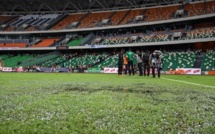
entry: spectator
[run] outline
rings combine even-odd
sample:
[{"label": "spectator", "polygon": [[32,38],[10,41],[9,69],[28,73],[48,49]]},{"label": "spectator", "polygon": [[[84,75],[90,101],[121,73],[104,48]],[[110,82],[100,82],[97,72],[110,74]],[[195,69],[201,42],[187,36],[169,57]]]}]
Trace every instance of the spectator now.
[{"label": "spectator", "polygon": [[71,71],[72,69],[72,73],[74,73],[74,71],[75,67],[73,65]]},{"label": "spectator", "polygon": [[30,69],[30,66],[28,65],[27,70],[29,73]]},{"label": "spectator", "polygon": [[36,71],[36,65],[33,65],[33,72]]},{"label": "spectator", "polygon": [[54,72],[55,70],[55,65],[52,65],[51,70],[51,72]]}]

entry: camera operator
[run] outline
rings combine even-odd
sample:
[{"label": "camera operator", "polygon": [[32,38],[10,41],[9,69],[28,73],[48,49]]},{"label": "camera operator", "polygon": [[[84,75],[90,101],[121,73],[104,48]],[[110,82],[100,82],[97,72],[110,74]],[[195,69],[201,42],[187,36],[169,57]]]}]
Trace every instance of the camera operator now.
[{"label": "camera operator", "polygon": [[152,74],[154,79],[156,77],[155,73],[155,69],[157,69],[158,77],[159,79],[160,77],[160,71],[162,68],[161,69],[161,64],[162,52],[160,51],[156,50],[150,55],[149,59],[149,63],[152,69]]}]

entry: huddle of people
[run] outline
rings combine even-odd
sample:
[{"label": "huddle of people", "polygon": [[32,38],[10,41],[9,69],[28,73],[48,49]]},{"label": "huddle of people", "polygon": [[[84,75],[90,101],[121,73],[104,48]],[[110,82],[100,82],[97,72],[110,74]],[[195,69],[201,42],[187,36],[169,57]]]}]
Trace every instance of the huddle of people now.
[{"label": "huddle of people", "polygon": [[132,52],[131,48],[129,48],[129,49],[126,53],[122,48],[118,56],[118,75],[120,76],[124,74],[126,76],[128,71],[129,76],[134,75],[135,75],[134,62],[135,58],[136,59],[137,65],[139,72],[139,76],[149,76],[150,74],[150,67],[152,71],[152,77],[155,78],[156,76],[156,72],[154,71],[157,71],[158,78],[160,78],[160,71],[162,68],[161,64],[162,62],[162,52],[158,50],[156,50],[150,54],[150,52],[148,51],[144,52],[136,51],[136,53]]}]

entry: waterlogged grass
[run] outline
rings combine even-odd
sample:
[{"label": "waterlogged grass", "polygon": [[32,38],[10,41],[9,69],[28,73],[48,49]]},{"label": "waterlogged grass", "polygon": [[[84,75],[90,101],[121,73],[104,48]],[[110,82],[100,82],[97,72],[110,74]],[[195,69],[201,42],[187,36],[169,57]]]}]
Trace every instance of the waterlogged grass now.
[{"label": "waterlogged grass", "polygon": [[[36,73],[0,73],[0,133],[64,133],[211,133],[215,133],[215,88],[208,88],[160,79],[155,79],[148,77],[130,76],[118,77],[117,75],[91,74],[68,74],[50,73],[46,74]],[[188,81],[205,85],[214,86],[215,77],[199,76],[171,76],[165,75],[164,78],[180,80]]]}]

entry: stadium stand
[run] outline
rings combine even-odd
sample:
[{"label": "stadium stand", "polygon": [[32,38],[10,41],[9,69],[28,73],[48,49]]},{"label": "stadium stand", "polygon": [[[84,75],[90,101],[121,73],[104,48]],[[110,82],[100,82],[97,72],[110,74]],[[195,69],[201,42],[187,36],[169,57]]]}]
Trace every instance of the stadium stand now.
[{"label": "stadium stand", "polygon": [[64,61],[66,60],[65,56],[61,56],[63,55],[60,56],[56,58],[52,59],[46,61],[41,64],[42,67],[52,67],[54,65],[58,65]]},{"label": "stadium stand", "polygon": [[214,70],[215,70],[215,51],[211,50],[208,50],[205,55],[202,63],[201,67],[203,71]]},{"label": "stadium stand", "polygon": [[97,68],[111,67],[117,67],[118,65],[118,55],[112,55],[114,56],[109,56],[107,59],[100,63],[92,67]]},{"label": "stadium stand", "polygon": [[1,22],[11,17],[12,16],[0,16],[0,25],[1,23]]},{"label": "stadium stand", "polygon": [[127,36],[125,35],[119,36],[115,36],[107,38],[106,38],[100,43],[98,44],[107,45],[122,44],[135,43],[139,43],[154,42],[169,41],[171,39],[171,35],[167,34],[138,34],[136,35],[131,35]]},{"label": "stadium stand", "polygon": [[189,32],[187,32],[186,40],[187,39],[193,39],[204,38],[208,38],[215,37],[215,27],[211,27],[213,28],[203,28],[195,29]]},{"label": "stadium stand", "polygon": [[215,1],[208,1],[210,2],[206,2],[205,5],[205,9],[204,13],[207,14],[211,13],[215,13]]},{"label": "stadium stand", "polygon": [[3,61],[4,60],[10,57],[11,56],[6,54],[4,55],[0,55],[0,57]]},{"label": "stadium stand", "polygon": [[23,62],[32,58],[34,56],[30,55],[20,55],[12,57],[6,59],[5,61],[4,59],[5,67],[17,67]]},{"label": "stadium stand", "polygon": [[6,28],[7,28],[9,23],[10,23],[18,18],[17,16],[11,16],[7,15],[9,16],[0,16],[0,30],[2,31]]},{"label": "stadium stand", "polygon": [[150,34],[152,35],[146,35],[140,36],[141,38],[138,43],[154,42],[170,41],[168,40],[170,40],[170,36],[172,35],[164,34],[156,34],[158,35],[154,34]]},{"label": "stadium stand", "polygon": [[5,44],[1,43],[0,42],[0,47],[18,47],[22,48],[27,46],[27,44],[25,43],[3,43]]},{"label": "stadium stand", "polygon": [[100,44],[105,45],[109,45],[120,44],[124,44],[128,43],[128,37],[124,36],[120,36],[116,37],[112,37],[104,39],[104,41]]},{"label": "stadium stand", "polygon": [[29,28],[29,27],[33,27],[35,28],[42,29],[39,27],[42,27],[47,26],[59,16],[58,14],[53,14],[37,15],[30,14],[28,15],[22,16],[17,19],[14,21],[8,24],[9,28],[8,26],[4,31],[14,31],[16,30],[21,31],[26,29],[30,30],[34,30],[33,28]]},{"label": "stadium stand", "polygon": [[58,44],[61,46],[68,46],[68,42],[73,39],[76,38],[77,38],[77,34],[69,34],[65,36],[66,37],[58,41]]},{"label": "stadium stand", "polygon": [[196,52],[188,51],[186,52],[167,52],[164,54],[163,63],[163,70],[167,71],[171,69],[171,70],[175,70],[177,68],[191,68],[193,67],[196,60],[197,54]]},{"label": "stadium stand", "polygon": [[83,38],[77,38],[79,39],[75,39],[69,42],[68,45],[69,46],[79,46],[80,44],[83,40]]},{"label": "stadium stand", "polygon": [[203,8],[204,10],[204,4],[202,3],[194,3],[196,4],[191,4],[185,5],[185,6],[184,10],[188,12],[188,16],[195,16],[200,15],[204,13]]},{"label": "stadium stand", "polygon": [[110,21],[111,19],[111,24],[114,25],[118,25],[125,16],[127,12],[128,14],[129,10],[125,10],[123,11],[119,11],[115,12],[115,14],[111,17]]},{"label": "stadium stand", "polygon": [[33,31],[37,28],[35,26],[31,26],[27,28],[26,31]]},{"label": "stadium stand", "polygon": [[58,38],[52,38],[50,39],[43,39],[42,42],[39,43],[32,46],[30,47],[48,47],[55,43],[57,40],[58,42]]},{"label": "stadium stand", "polygon": [[207,22],[203,23],[199,23],[193,26],[197,29],[198,28],[208,28],[215,27],[215,23],[213,22]]},{"label": "stadium stand", "polygon": [[66,27],[74,22],[79,22],[80,20],[84,15],[85,14],[71,14],[73,15],[69,15],[64,19],[56,25],[50,29],[54,30],[63,29],[68,28]]},{"label": "stadium stand", "polygon": [[4,28],[5,33],[7,31],[15,31],[15,27],[9,26],[11,27],[7,27],[5,30]]},{"label": "stadium stand", "polygon": [[[54,30],[64,29],[66,28],[68,29],[78,26],[78,28],[83,28],[99,26],[103,26],[104,25],[99,25],[101,21],[106,19],[108,22],[107,26],[108,25],[110,20],[111,25],[117,25],[121,24],[121,25],[129,23],[137,23],[139,19],[133,19],[138,16],[143,20],[147,22],[155,21],[164,20],[170,19],[174,17],[177,10],[182,10],[186,13],[182,17],[188,17],[205,14],[214,13],[215,11],[215,2],[213,1],[209,1],[207,2],[192,3],[186,4],[181,8],[181,6],[179,5],[159,7],[152,7],[144,9],[138,9],[126,10],[110,12],[96,12],[85,14],[81,13],[79,14],[71,14],[64,18],[58,22],[54,23],[51,29]],[[14,21],[5,23],[3,30],[6,31],[20,31],[24,30],[29,31],[44,29],[44,27],[48,27],[49,24],[53,24],[51,23],[58,18],[59,18],[59,14],[48,14],[42,15],[28,14],[30,15],[21,16],[17,19],[13,19]],[[2,20],[6,20],[9,16],[0,16],[0,25],[2,21]]]},{"label": "stadium stand", "polygon": [[77,56],[79,57],[74,57],[70,59],[65,62],[60,64],[60,66],[65,66],[63,67],[71,68],[73,66],[77,68],[77,66],[81,66],[79,65],[86,66],[91,66],[100,62],[101,62],[100,59],[105,59],[107,56],[107,54],[103,53],[105,54],[86,54],[82,56],[82,55]]},{"label": "stadium stand", "polygon": [[[58,52],[54,52],[47,54],[43,55],[39,55],[33,58],[33,55],[29,55],[29,54],[14,56],[10,55],[2,55],[0,56],[3,60],[4,58],[5,66],[10,67],[15,67],[20,66],[27,67],[28,65],[32,66],[35,65],[43,67],[50,67],[54,65],[61,67],[71,68],[73,65],[77,70],[78,66],[85,66],[85,68],[90,67],[103,69],[105,67],[117,67],[118,61],[118,56],[117,54],[111,55],[108,53],[95,53],[89,54],[85,53],[82,55],[75,55],[69,58],[67,56],[63,55]],[[163,62],[163,71],[176,70],[174,69],[181,68],[193,68],[197,58],[198,51],[169,51],[171,52],[166,52],[162,55],[164,55]],[[208,50],[204,57],[204,58],[201,65],[202,71],[204,71],[215,70],[215,51],[211,50]],[[136,64],[136,60],[134,64],[135,66]]]},{"label": "stadium stand", "polygon": [[109,19],[109,17],[115,12],[98,12],[94,13],[89,13],[89,15],[81,21],[81,23],[78,27],[80,28],[93,27],[97,26],[98,23],[104,19]]},{"label": "stadium stand", "polygon": [[27,47],[29,47],[39,43],[40,41],[41,43],[41,39],[39,38],[35,38],[37,39],[31,40],[33,41],[29,43]]},{"label": "stadium stand", "polygon": [[131,19],[133,19],[137,16],[142,14],[140,13],[143,13],[143,9],[138,9],[140,10],[131,10],[122,21],[120,24],[123,24],[121,25],[131,22],[135,22]]},{"label": "stadium stand", "polygon": [[215,1],[209,1],[207,2],[196,3],[190,4],[185,5],[184,10],[188,12],[188,16],[195,16],[199,15],[206,14],[214,13],[215,11]]},{"label": "stadium stand", "polygon": [[25,67],[30,66],[37,65],[37,66],[42,64],[43,63],[52,59],[54,59],[58,57],[59,57],[60,53],[58,52],[50,52],[52,53],[48,53],[43,55],[39,55],[35,57],[28,60],[23,61],[20,65],[20,66]]},{"label": "stadium stand", "polygon": [[147,22],[154,21],[164,20],[171,19],[174,15],[175,12],[177,12],[175,11],[179,9],[179,6],[166,6],[168,7],[153,8],[151,8],[147,9],[147,10],[144,15],[145,17],[146,15],[146,20]]},{"label": "stadium stand", "polygon": [[[115,35],[113,32],[110,37],[106,36],[102,36],[104,37],[98,36],[88,37],[88,35],[84,37],[77,37],[77,34],[74,35],[70,37],[63,37],[60,39],[56,38],[46,39],[40,40],[42,39],[33,40],[30,44],[29,42],[24,40],[26,42],[22,42],[23,40],[15,39],[19,41],[15,42],[12,40],[8,42],[4,42],[4,40],[0,40],[0,47],[27,47],[27,45],[33,47],[44,47],[55,46],[59,44],[61,45],[76,46],[84,45],[88,44],[95,45],[112,45],[119,44],[138,43],[159,42],[167,41],[180,40],[186,40],[204,38],[211,38],[215,37],[215,27],[210,27],[215,25],[212,23],[205,23],[201,25],[197,25],[194,27],[200,27],[202,28],[197,28],[193,30],[178,29],[167,31],[152,31],[148,34],[139,33],[131,34],[121,34]],[[84,41],[85,38],[85,40],[84,44],[82,43],[80,43]]]},{"label": "stadium stand", "polygon": [[[104,45],[124,44],[133,43],[140,43],[155,42],[159,42],[177,40],[182,40],[187,39],[185,40],[191,39],[206,38],[210,38],[215,37],[215,27],[210,27],[208,28],[200,28],[189,31],[188,32],[184,29],[180,29],[168,31],[167,32],[165,31],[151,32],[151,34],[147,34],[137,33],[129,35],[119,35],[107,37],[103,37],[97,36],[91,43],[91,44]],[[177,38],[175,38],[176,36],[177,33]]]}]

